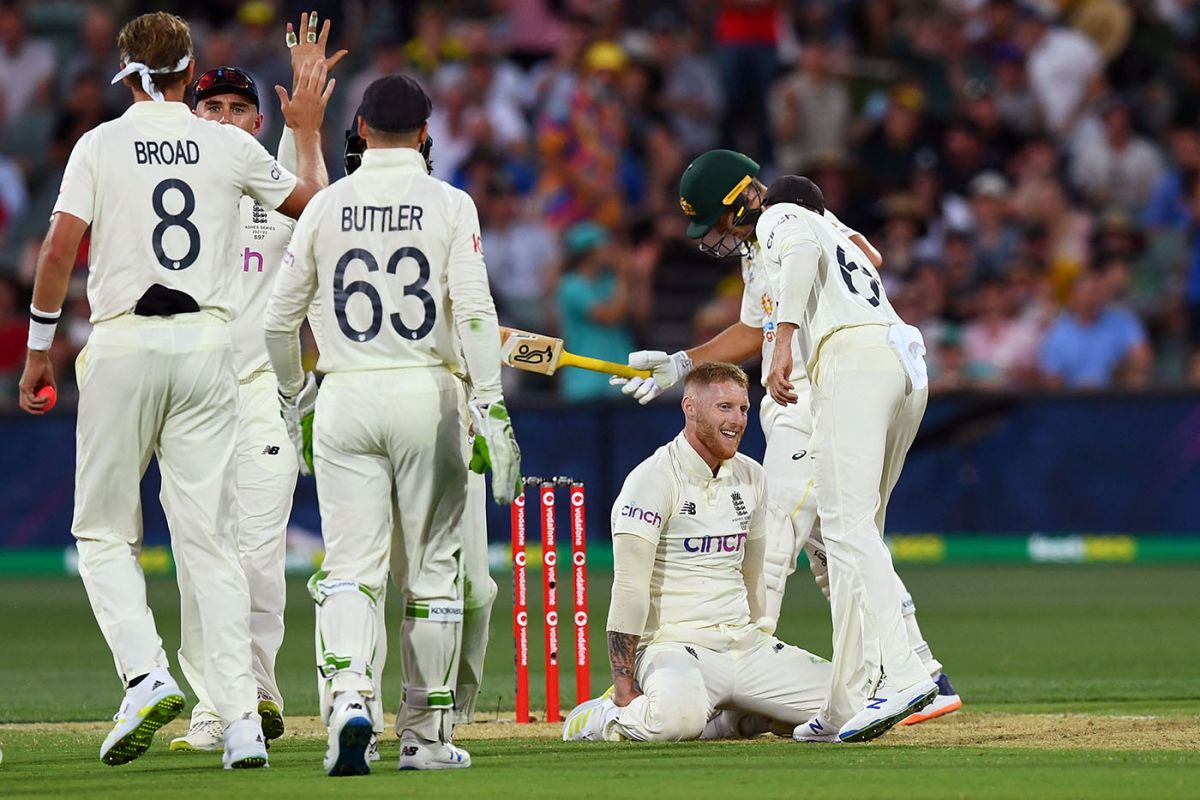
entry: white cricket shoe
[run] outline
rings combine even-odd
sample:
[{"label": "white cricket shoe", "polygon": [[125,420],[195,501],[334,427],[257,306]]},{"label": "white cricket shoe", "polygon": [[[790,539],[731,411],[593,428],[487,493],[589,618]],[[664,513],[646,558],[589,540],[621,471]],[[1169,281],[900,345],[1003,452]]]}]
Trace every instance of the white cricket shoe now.
[{"label": "white cricket shoe", "polygon": [[201,719],[192,722],[186,735],[172,739],[168,749],[173,752],[204,751],[215,751],[222,750],[224,745],[224,725],[220,720],[212,719]]},{"label": "white cricket shoe", "polygon": [[277,739],[283,736],[285,729],[285,724],[280,705],[269,692],[259,686],[257,693],[258,704],[257,709],[260,717],[263,735],[267,741]]},{"label": "white cricket shoe", "polygon": [[840,743],[838,728],[821,719],[818,714],[807,722],[796,726],[792,733],[792,739],[797,742],[812,743],[830,743],[835,744]]},{"label": "white cricket shoe", "polygon": [[927,706],[938,694],[938,686],[931,678],[925,678],[910,686],[896,689],[885,681],[877,690],[874,697],[869,699],[864,709],[860,711],[843,726],[838,735],[842,742],[864,742],[881,736],[903,719]]},{"label": "white cricket shoe", "polygon": [[336,695],[331,708],[327,748],[324,760],[324,768],[329,777],[348,776],[369,774],[368,752],[374,733],[366,702],[358,692],[344,692]]},{"label": "white cricket shoe", "polygon": [[603,741],[605,728],[608,721],[616,715],[617,708],[611,697],[614,688],[610,686],[602,695],[584,702],[574,708],[567,716],[564,722],[562,737],[563,741]]},{"label": "white cricket shoe", "polygon": [[471,766],[471,758],[469,753],[449,742],[445,743],[438,742],[424,743],[412,734],[405,734],[401,739],[401,749],[398,767],[400,771],[413,770],[434,770],[467,768]]},{"label": "white cricket shoe", "polygon": [[159,667],[151,671],[135,686],[127,689],[122,705],[114,718],[115,725],[102,744],[100,751],[100,760],[112,766],[128,763],[144,754],[149,747],[156,731],[176,718],[185,705],[184,695],[166,668]]},{"label": "white cricket shoe", "polygon": [[381,760],[378,744],[378,734],[372,733],[367,749],[366,760],[369,762],[376,762]]},{"label": "white cricket shoe", "polygon": [[945,673],[940,673],[936,681],[939,690],[938,694],[926,708],[902,720],[898,725],[909,726],[928,721],[952,713],[962,708],[962,698],[957,694]]},{"label": "white cricket shoe", "polygon": [[260,719],[255,715],[247,713],[240,719],[229,725],[225,732],[223,763],[225,769],[241,769],[260,768],[269,766],[265,739],[262,732]]}]

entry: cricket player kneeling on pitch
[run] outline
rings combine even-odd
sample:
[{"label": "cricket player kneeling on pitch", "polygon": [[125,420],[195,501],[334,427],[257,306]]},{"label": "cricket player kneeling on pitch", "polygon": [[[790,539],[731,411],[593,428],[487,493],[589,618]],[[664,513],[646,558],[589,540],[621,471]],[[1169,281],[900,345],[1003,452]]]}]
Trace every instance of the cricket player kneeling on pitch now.
[{"label": "cricket player kneeling on pitch", "polygon": [[567,716],[563,740],[610,740],[673,741],[731,735],[754,735],[773,729],[786,736],[821,706],[831,673],[829,662],[773,637],[774,621],[765,615],[764,563],[766,503],[764,468],[738,451],[749,414],[748,377],[735,365],[713,362],[694,368],[687,377],[682,405],[686,421],[683,432],[637,467],[626,480],[612,511],[614,582],[607,629],[614,685],[601,697],[583,703]]}]

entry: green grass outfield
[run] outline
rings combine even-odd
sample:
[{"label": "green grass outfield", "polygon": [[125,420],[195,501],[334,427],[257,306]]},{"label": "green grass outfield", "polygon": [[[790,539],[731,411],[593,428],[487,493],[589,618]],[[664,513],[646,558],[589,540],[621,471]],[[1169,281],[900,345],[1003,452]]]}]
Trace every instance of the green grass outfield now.
[{"label": "green grass outfield", "polygon": [[[513,798],[558,796],[775,797],[1199,797],[1200,784],[1200,567],[1121,566],[908,568],[905,573],[925,634],[965,699],[965,712],[857,746],[803,746],[768,737],[750,742],[664,745],[573,745],[552,740],[548,726],[513,737],[509,725],[474,726],[460,737],[476,764],[461,774],[401,774],[393,770],[399,744],[391,738],[372,777],[332,781],[319,770],[324,741],[317,736],[288,736],[272,749],[272,768],[264,773],[224,773],[215,754],[170,754],[162,735],[146,757],[121,768],[105,767],[96,757],[103,734],[92,726],[45,724],[105,720],[116,710],[122,692],[78,579],[0,580],[1,722],[0,743],[5,755],[0,770],[0,797],[304,796],[405,797],[440,791]],[[300,581],[289,583],[288,633],[278,669],[290,716],[316,713],[311,607]],[[510,586],[501,584],[480,719],[511,716],[513,690]],[[781,638],[828,656],[828,608],[805,574],[795,575],[780,629]],[[591,581],[593,692],[608,686],[603,633],[609,575],[596,572]],[[151,600],[169,653],[178,642],[177,597],[170,579],[150,581]],[[563,706],[574,698],[570,652],[563,651]],[[541,664],[541,627],[532,626],[531,664]],[[385,690],[391,707],[399,693],[394,659]],[[532,572],[531,605],[540,607],[540,575]],[[540,706],[542,675],[534,669],[533,701]],[[568,648],[573,637],[565,626],[560,637]],[[395,597],[391,597],[391,619],[399,620]]]}]

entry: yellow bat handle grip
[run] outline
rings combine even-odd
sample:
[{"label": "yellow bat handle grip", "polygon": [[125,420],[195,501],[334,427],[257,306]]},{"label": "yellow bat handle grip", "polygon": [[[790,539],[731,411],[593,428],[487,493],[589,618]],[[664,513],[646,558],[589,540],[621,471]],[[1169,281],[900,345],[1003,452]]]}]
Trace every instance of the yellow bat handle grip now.
[{"label": "yellow bat handle grip", "polygon": [[651,371],[633,368],[627,365],[584,356],[580,356],[567,352],[563,352],[559,361],[559,366],[570,366],[627,378],[641,377],[648,378],[652,375]]}]

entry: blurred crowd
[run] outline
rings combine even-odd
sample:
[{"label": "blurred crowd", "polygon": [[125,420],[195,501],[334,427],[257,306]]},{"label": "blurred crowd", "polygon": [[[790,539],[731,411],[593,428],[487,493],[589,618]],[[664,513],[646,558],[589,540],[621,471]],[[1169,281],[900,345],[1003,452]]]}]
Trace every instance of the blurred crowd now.
[{"label": "blurred crowd", "polygon": [[[192,22],[200,69],[233,63],[257,78],[267,120],[262,139],[273,151],[282,124],[271,85],[290,85],[283,26],[310,5],[334,22],[333,44],[352,52],[334,74],[338,81],[325,136],[332,177],[339,177],[342,135],[366,86],[379,75],[402,71],[418,76],[433,97],[434,172],[472,193],[481,214],[485,256],[503,324],[565,336],[570,350],[622,362],[630,349],[676,349],[699,342],[737,320],[741,287],[739,264],[710,260],[684,238],[677,179],[691,157],[716,146],[742,150],[761,163],[763,179],[801,172],[821,185],[830,208],[883,251],[886,288],[898,312],[925,333],[934,390],[1124,389],[1200,387],[1200,4],[1183,0],[450,0],[383,2],[134,2],[97,5],[0,2],[0,401],[11,405],[23,357],[32,270],[67,157],[80,134],[125,110],[129,90],[108,84],[119,62],[114,35],[126,18],[152,8],[179,12]],[[557,379],[511,375],[513,393],[555,392],[572,401],[616,396],[603,377],[566,369]],[[65,377],[88,332],[84,252],[55,350]]]}]

